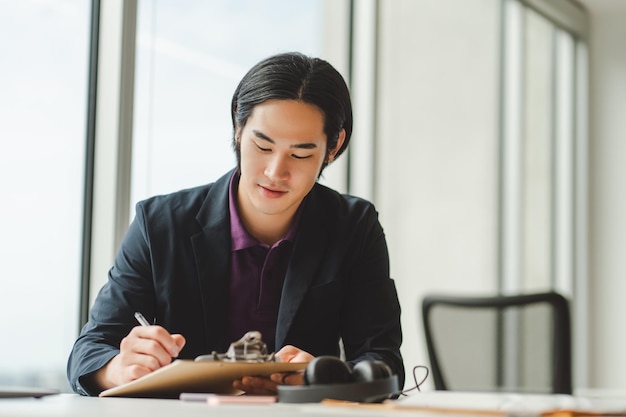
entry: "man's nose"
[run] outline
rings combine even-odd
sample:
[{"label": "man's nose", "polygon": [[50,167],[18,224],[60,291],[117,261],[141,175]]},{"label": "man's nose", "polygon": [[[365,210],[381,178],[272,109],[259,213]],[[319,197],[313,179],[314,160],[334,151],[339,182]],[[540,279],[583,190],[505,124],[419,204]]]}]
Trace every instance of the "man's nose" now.
[{"label": "man's nose", "polygon": [[289,163],[288,156],[275,155],[269,160],[265,170],[265,175],[269,178],[274,180],[287,178],[289,175]]}]

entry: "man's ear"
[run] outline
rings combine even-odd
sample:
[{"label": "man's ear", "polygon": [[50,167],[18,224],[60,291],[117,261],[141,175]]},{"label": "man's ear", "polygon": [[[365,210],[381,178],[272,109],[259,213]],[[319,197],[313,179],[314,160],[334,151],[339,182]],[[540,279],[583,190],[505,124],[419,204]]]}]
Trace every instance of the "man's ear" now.
[{"label": "man's ear", "polygon": [[346,137],[346,133],[345,129],[342,129],[338,137],[337,143],[334,149],[330,150],[328,157],[328,163],[331,163],[335,158],[335,156],[344,143]]},{"label": "man's ear", "polygon": [[240,150],[241,146],[241,142],[242,128],[240,127],[236,127],[234,132],[233,141],[234,148],[237,150]]}]

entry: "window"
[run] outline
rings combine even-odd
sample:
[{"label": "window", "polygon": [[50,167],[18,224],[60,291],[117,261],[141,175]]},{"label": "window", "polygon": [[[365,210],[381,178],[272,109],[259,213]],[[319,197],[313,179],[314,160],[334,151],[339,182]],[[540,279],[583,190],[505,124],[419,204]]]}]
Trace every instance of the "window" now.
[{"label": "window", "polygon": [[46,2],[27,0],[17,2],[5,0],[0,2],[0,23],[4,36],[0,37],[1,60],[0,73],[0,185],[4,193],[0,219],[0,257],[2,289],[0,293],[0,332],[4,344],[0,360],[0,385],[29,385],[69,390],[65,375],[66,360],[78,331],[79,288],[84,171],[85,137],[90,9],[87,1],[50,0]]},{"label": "window", "polygon": [[[581,80],[585,79],[585,63],[577,56],[584,53],[585,45],[580,33],[575,27],[564,25],[559,19],[561,15],[544,16],[520,0],[505,0],[503,4],[503,37],[504,41],[502,106],[501,167],[501,288],[505,291],[535,291],[553,288],[567,295],[572,295],[584,272],[575,270],[575,259],[585,254],[576,253],[578,242],[575,237],[587,226],[577,221],[577,215],[584,212],[584,207],[577,207],[575,197],[585,182],[576,177],[576,166],[588,156],[575,152],[580,143],[587,141],[584,132],[577,131],[576,120],[585,101]],[[563,11],[582,16],[582,12],[570,4]]]},{"label": "window", "polygon": [[501,93],[502,109],[500,188],[500,289],[504,292],[529,292],[554,289],[570,299],[575,340],[574,344],[575,382],[587,380],[586,360],[588,340],[586,293],[587,277],[585,269],[587,254],[584,238],[587,229],[585,175],[587,135],[583,127],[586,122],[586,13],[573,2],[552,2],[524,0],[503,0],[503,88]]},{"label": "window", "polygon": [[169,192],[214,181],[235,165],[235,157],[231,148],[232,132],[230,117],[230,101],[238,82],[249,68],[259,60],[275,53],[295,50],[315,56],[324,56],[324,14],[326,1],[320,0],[291,1],[279,0],[253,1],[247,0],[187,1],[183,4],[156,0],[141,0],[138,4],[136,84],[132,171],[131,204],[152,195]]},{"label": "window", "polygon": [[[90,287],[91,301],[105,282],[119,244],[134,213],[134,203],[150,196],[172,192],[214,181],[236,165],[231,143],[230,101],[238,81],[253,64],[274,53],[295,50],[327,59],[346,75],[349,25],[349,1],[310,0],[295,2],[284,0],[247,1],[216,0],[210,1],[190,0],[180,3],[156,0],[142,0],[137,2],[102,2],[102,14],[111,17],[111,24],[101,23],[100,40],[109,40],[108,71],[99,73],[99,88],[110,98],[105,109],[99,105],[98,116],[107,118],[100,126],[108,126],[96,134],[97,145],[108,150],[97,154],[96,168],[102,168],[101,181],[95,185],[95,205]],[[120,73],[119,77],[111,77],[111,87],[101,80],[107,75]],[[110,91],[123,93],[115,97]]]}]

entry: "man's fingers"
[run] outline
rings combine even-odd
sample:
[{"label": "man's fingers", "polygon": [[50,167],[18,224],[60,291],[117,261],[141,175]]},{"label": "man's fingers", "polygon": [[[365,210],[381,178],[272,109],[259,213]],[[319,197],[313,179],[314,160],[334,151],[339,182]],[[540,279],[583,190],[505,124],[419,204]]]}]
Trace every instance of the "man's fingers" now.
[{"label": "man's fingers", "polygon": [[304,383],[303,376],[303,372],[298,371],[296,372],[289,372],[275,373],[270,376],[270,379],[274,382],[281,385],[301,385]]},{"label": "man's fingers", "polygon": [[124,381],[132,381],[137,379],[150,373],[154,370],[138,364],[135,364],[130,366],[125,367],[123,371],[124,375]]},{"label": "man's fingers", "polygon": [[287,345],[283,347],[276,353],[276,357],[281,359],[284,362],[292,362],[294,357],[300,352],[300,349],[299,349],[294,346],[290,345]]},{"label": "man's fingers", "polygon": [[287,345],[282,348],[276,353],[276,357],[281,359],[284,362],[303,362],[307,363],[314,359],[314,356],[303,350],[291,345]]},{"label": "man's fingers", "polygon": [[184,345],[184,338],[179,335],[182,340],[176,338],[168,332],[163,327],[156,325],[152,326],[137,326],[132,329],[129,335],[141,339],[147,339],[156,341],[160,344],[162,349],[168,354],[170,358],[178,356],[182,347],[178,345],[181,343]]},{"label": "man's fingers", "polygon": [[233,382],[233,387],[241,390],[245,392],[250,395],[276,395],[277,391],[277,384],[273,381],[268,378],[262,377],[243,377],[242,379]]},{"label": "man's fingers", "polygon": [[[180,352],[186,343],[186,339],[183,336],[179,334],[175,334],[171,335],[178,348],[179,354]],[[179,355],[174,355],[176,356],[172,356],[172,357],[176,357]]]},{"label": "man's fingers", "polygon": [[153,370],[171,363],[171,356],[158,341],[147,338],[137,337],[135,338],[126,338],[122,340],[121,347],[121,353],[124,358],[124,363],[129,365],[136,364],[141,364]]},{"label": "man's fingers", "polygon": [[120,341],[120,352],[99,371],[94,376],[97,385],[104,389],[130,382],[171,363],[173,357],[177,357],[185,344],[185,339],[182,335],[176,334],[172,335],[160,326],[153,325],[149,326],[137,326],[132,328],[128,335]]}]

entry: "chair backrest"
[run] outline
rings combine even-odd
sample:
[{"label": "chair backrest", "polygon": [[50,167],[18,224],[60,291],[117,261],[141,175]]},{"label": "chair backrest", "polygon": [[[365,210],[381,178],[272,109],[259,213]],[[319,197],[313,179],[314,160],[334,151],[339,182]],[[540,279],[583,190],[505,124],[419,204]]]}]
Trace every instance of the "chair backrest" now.
[{"label": "chair backrest", "polygon": [[568,301],[561,295],[553,292],[531,294],[488,296],[428,295],[422,299],[422,312],[425,336],[435,386],[437,390],[531,392],[543,393],[547,392],[572,394],[571,359],[571,327]]}]

